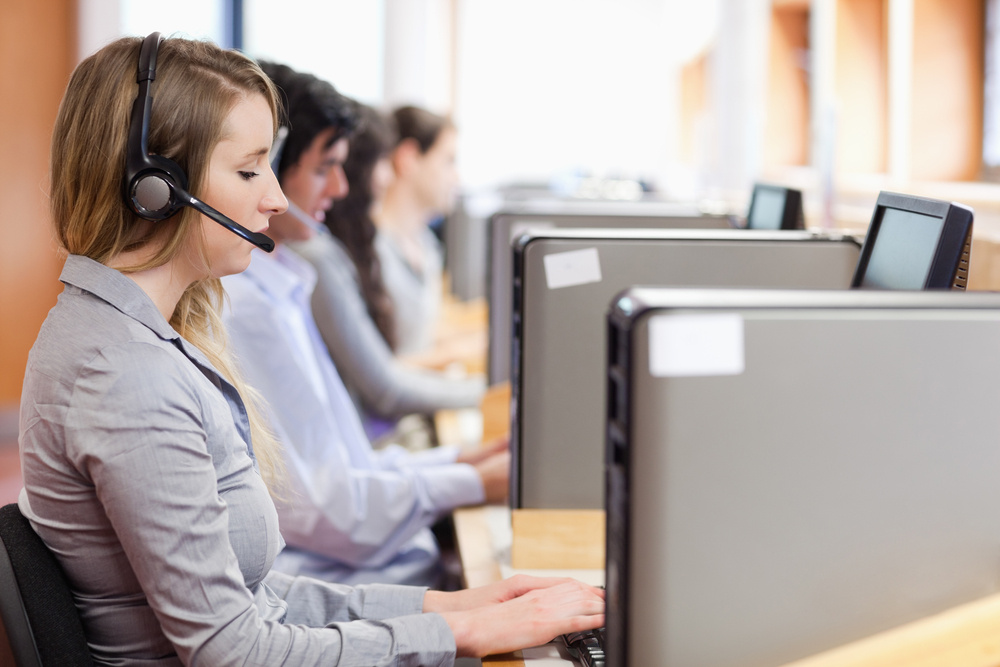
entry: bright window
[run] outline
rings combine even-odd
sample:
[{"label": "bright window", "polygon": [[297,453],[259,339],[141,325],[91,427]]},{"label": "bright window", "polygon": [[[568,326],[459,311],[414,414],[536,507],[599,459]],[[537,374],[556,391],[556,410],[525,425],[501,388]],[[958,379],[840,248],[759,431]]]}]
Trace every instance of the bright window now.
[{"label": "bright window", "polygon": [[384,0],[244,0],[244,49],[251,56],[283,63],[297,70],[310,73],[333,84],[340,92],[366,103],[379,105],[383,96],[383,66]]}]

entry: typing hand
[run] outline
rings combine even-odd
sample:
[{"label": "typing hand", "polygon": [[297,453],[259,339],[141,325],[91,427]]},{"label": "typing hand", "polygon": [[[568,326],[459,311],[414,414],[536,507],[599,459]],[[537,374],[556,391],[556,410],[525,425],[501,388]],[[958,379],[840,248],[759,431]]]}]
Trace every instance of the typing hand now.
[{"label": "typing hand", "polygon": [[493,455],[509,451],[509,437],[502,437],[491,442],[464,448],[460,453],[456,461],[460,463],[465,463],[474,465],[488,458]]},{"label": "typing hand", "polygon": [[473,465],[479,474],[485,491],[485,503],[490,504],[501,503],[506,500],[509,490],[510,456],[509,450],[505,450],[490,456]]},{"label": "typing hand", "polygon": [[508,600],[464,611],[443,612],[442,615],[451,628],[456,641],[458,655],[478,657],[506,652],[546,643],[559,635],[601,627],[604,623],[604,600],[602,591],[571,580],[542,588],[535,588]]},{"label": "typing hand", "polygon": [[570,583],[584,588],[603,598],[605,590],[587,585],[575,579],[564,577],[541,577],[519,574],[509,578],[474,588],[451,592],[428,590],[424,597],[424,612],[463,611],[493,605],[512,600],[532,591]]}]

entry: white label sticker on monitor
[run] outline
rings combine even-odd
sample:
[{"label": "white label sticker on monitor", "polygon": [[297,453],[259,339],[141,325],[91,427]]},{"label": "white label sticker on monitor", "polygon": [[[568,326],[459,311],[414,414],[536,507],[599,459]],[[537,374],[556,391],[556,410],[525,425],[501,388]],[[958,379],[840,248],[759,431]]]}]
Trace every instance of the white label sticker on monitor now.
[{"label": "white label sticker on monitor", "polygon": [[595,247],[578,250],[551,254],[544,256],[543,261],[548,289],[555,289],[591,283],[600,282],[602,278],[598,251]]},{"label": "white label sticker on monitor", "polygon": [[662,315],[651,318],[649,322],[649,373],[655,377],[681,377],[737,375],[745,370],[744,337],[743,317],[736,314],[707,314],[703,315]]}]

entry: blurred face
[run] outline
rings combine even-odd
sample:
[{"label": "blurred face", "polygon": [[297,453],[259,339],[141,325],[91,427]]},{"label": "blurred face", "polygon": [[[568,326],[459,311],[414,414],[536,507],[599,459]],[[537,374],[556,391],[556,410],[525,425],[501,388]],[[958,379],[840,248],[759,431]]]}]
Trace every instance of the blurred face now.
[{"label": "blurred face", "polygon": [[374,166],[371,177],[371,187],[373,204],[378,202],[384,197],[385,193],[395,178],[395,174],[390,156],[386,155],[378,159]]},{"label": "blurred face", "polygon": [[[343,165],[348,155],[348,139],[340,138],[327,147],[328,142],[336,133],[336,128],[329,128],[316,136],[307,150],[303,152],[296,164],[287,168],[282,178],[281,186],[286,196],[313,221],[322,223],[328,210],[336,200],[342,199],[348,192],[348,183],[343,169]],[[282,216],[289,219],[294,216]]]},{"label": "blurred face", "polygon": [[416,169],[413,170],[414,185],[424,205],[434,212],[442,214],[447,213],[453,208],[459,183],[456,165],[457,131],[451,127],[443,129],[434,144],[423,154],[418,156]]},{"label": "blurred face", "polygon": [[[217,144],[211,153],[203,198],[205,202],[225,215],[252,231],[263,232],[268,229],[270,217],[285,212],[287,202],[269,165],[268,156],[273,136],[272,112],[263,96],[253,95],[238,102],[230,112],[224,124],[222,140]],[[239,237],[210,218],[202,216],[203,248],[208,261],[211,275],[215,277],[241,272],[248,266],[253,245]]]}]

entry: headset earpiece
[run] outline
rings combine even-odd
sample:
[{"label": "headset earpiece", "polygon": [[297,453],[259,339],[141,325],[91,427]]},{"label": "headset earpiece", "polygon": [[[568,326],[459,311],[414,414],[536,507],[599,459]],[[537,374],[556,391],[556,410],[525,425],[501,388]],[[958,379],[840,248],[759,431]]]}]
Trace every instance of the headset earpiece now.
[{"label": "headset earpiece", "polygon": [[274,249],[274,241],[263,234],[250,231],[188,193],[188,180],[185,172],[177,163],[163,156],[149,154],[148,141],[152,102],[151,85],[155,79],[156,59],[162,37],[157,31],[146,37],[141,45],[137,78],[139,89],[131,114],[127,148],[123,195],[127,206],[139,217],[152,221],[160,221],[172,216],[185,206],[192,207],[254,245],[268,252]]},{"label": "headset earpiece", "polygon": [[135,213],[144,219],[156,221],[165,219],[175,214],[183,205],[176,196],[176,189],[187,191],[186,175],[175,162],[161,156],[147,156],[148,165],[129,179],[128,191],[127,195],[130,206]]}]

